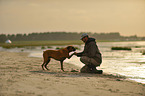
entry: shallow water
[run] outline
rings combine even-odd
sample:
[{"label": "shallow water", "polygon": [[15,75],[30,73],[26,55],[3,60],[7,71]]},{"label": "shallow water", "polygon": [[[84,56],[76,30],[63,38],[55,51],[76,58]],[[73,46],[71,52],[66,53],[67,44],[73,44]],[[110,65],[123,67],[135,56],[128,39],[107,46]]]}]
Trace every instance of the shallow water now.
[{"label": "shallow water", "polygon": [[[142,55],[141,51],[145,50],[145,41],[135,41],[133,42],[98,42],[97,44],[102,54],[103,60],[102,64],[101,65],[98,69],[102,69],[105,73],[115,74],[119,74],[127,77],[132,80],[134,80],[138,82],[143,83],[145,84],[145,55]],[[28,56],[33,57],[38,57],[42,58],[43,51],[47,49],[41,49],[41,47],[30,48],[28,47],[26,48],[22,48],[6,49],[0,48],[0,50],[4,51],[21,52],[28,52],[31,54]],[[77,66],[82,67],[83,65],[80,61],[78,57],[74,56],[70,59],[66,59],[65,62],[77,65]],[[130,51],[115,51],[111,50],[112,45],[113,46],[124,47],[130,47],[133,49]],[[79,46],[78,45],[74,45],[74,46],[79,47],[80,50],[77,50],[77,52],[81,52],[82,51],[84,46],[83,45]],[[49,49],[56,49],[56,47],[65,47],[63,46],[53,46],[50,48],[46,48]]]},{"label": "shallow water", "polygon": [[[134,80],[138,82],[144,83],[145,85],[145,55],[142,55],[141,51],[145,50],[145,42],[141,41],[139,42],[135,41],[137,42],[99,42],[98,45],[103,57],[103,61],[101,65],[98,69],[102,69],[105,73],[115,74],[119,74],[127,77],[132,80]],[[70,60],[66,60],[66,62],[72,63],[77,65],[81,67],[84,65],[81,63],[77,57],[73,56]],[[113,46],[126,47],[131,47],[132,49],[132,51],[123,51],[125,50],[115,51],[111,50],[112,45]]]}]

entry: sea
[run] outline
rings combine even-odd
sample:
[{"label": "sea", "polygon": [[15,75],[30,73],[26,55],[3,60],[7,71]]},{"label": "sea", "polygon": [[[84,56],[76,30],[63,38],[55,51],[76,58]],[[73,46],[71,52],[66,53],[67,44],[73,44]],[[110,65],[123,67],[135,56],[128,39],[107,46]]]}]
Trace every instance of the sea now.
[{"label": "sea", "polygon": [[[127,41],[123,42],[97,42],[97,44],[102,55],[103,60],[101,66],[97,68],[103,70],[104,73],[112,74],[114,75],[125,76],[127,79],[135,81],[140,83],[145,84],[145,55],[142,54],[145,49],[145,41]],[[66,47],[66,45],[64,46],[50,46],[52,47],[43,46],[43,49],[42,46],[32,47],[30,46],[22,48],[15,48],[7,49],[0,47],[0,51],[18,52],[27,52],[29,53],[29,57],[34,57],[43,58],[42,54],[44,53],[42,52],[48,49],[53,50],[53,49]],[[80,58],[75,56],[74,56],[70,59],[66,59],[64,62],[72,64],[77,66],[81,68],[84,64],[80,62]],[[113,47],[131,47],[132,50],[114,50],[110,49]],[[84,44],[80,45],[72,45],[78,48],[76,52],[82,52],[84,47]],[[71,52],[70,54],[72,54]]]}]

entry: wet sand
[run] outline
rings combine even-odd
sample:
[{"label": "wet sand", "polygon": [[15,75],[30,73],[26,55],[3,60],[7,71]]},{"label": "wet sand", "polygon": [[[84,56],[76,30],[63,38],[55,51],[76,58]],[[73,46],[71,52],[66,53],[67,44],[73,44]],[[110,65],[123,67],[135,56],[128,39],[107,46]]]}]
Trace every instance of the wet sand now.
[{"label": "wet sand", "polygon": [[118,77],[106,74],[106,73],[99,75],[101,74],[87,74],[76,72],[71,72],[72,69],[78,70],[78,72],[80,68],[71,64],[64,63],[64,70],[67,72],[62,72],[60,69],[60,64],[58,61],[52,60],[49,65],[49,70],[42,70],[41,65],[44,59],[40,58],[28,57],[28,53],[5,52],[0,52],[0,96],[145,96],[145,85],[137,83],[138,82],[129,81],[122,77]]}]

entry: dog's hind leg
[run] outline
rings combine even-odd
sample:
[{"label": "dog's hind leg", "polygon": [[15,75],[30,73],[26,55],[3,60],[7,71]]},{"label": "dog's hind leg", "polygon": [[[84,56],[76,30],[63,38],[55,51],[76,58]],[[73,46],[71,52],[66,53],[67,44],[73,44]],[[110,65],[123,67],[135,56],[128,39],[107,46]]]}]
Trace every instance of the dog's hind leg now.
[{"label": "dog's hind leg", "polygon": [[48,71],[49,69],[47,67],[48,63],[50,62],[50,58],[48,58],[47,62],[45,63],[45,67]]},{"label": "dog's hind leg", "polygon": [[43,62],[43,64],[41,66],[44,71],[43,65],[44,67],[45,62]]}]

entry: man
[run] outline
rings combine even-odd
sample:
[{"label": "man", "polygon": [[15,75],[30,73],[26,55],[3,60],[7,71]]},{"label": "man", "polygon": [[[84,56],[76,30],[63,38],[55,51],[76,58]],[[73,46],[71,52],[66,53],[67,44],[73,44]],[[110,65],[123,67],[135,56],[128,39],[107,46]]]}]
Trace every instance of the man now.
[{"label": "man", "polygon": [[80,57],[80,61],[85,64],[85,66],[81,68],[80,72],[85,73],[97,73],[102,74],[102,70],[97,70],[96,68],[98,65],[99,67],[102,62],[102,57],[97,45],[96,44],[95,39],[93,38],[89,38],[89,37],[85,32],[83,35],[82,33],[81,39],[85,44],[83,52],[77,53],[75,51],[74,55],[77,55],[75,56]]}]

